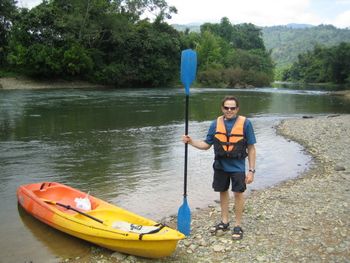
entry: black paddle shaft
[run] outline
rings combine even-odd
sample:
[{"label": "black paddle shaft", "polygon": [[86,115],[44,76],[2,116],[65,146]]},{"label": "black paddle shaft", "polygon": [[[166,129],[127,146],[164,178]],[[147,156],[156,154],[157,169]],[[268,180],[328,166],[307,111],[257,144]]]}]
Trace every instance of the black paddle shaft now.
[{"label": "black paddle shaft", "polygon": [[69,210],[72,210],[80,214],[85,216],[102,224],[103,224],[103,221],[99,219],[92,216],[72,207],[69,205],[67,205],[56,202],[57,205],[65,208]]},{"label": "black paddle shaft", "polygon": [[[187,195],[187,172],[188,154],[188,143],[186,143],[185,146],[185,152],[184,169],[184,197],[188,196]],[[188,131],[189,113],[189,95],[186,94],[185,111],[185,135],[188,135]]]}]

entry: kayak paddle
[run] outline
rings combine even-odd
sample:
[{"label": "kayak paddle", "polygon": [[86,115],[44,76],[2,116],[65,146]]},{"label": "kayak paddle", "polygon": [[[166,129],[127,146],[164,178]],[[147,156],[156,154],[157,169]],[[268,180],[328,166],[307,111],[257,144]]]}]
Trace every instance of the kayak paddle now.
[{"label": "kayak paddle", "polygon": [[69,210],[72,210],[93,220],[94,220],[102,224],[104,224],[105,223],[101,220],[88,214],[81,211],[69,205],[67,205],[57,202],[49,200],[43,199],[42,199],[44,202],[55,205],[63,207]]},{"label": "kayak paddle", "polygon": [[[190,49],[182,50],[181,59],[181,80],[184,86],[185,90],[186,99],[185,108],[185,135],[188,135],[188,122],[189,102],[190,86],[195,79],[196,74],[197,62],[197,57],[196,52]],[[177,227],[180,232],[189,237],[190,232],[191,218],[191,212],[187,200],[187,172],[188,150],[188,145],[186,142],[185,147],[184,175],[184,195],[183,202],[182,206],[178,209],[177,223]]]}]

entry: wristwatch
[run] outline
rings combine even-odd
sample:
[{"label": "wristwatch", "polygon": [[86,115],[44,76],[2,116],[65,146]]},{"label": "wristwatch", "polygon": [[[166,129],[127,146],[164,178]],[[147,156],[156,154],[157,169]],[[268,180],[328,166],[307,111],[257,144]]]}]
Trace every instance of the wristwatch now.
[{"label": "wristwatch", "polygon": [[255,169],[249,169],[249,172],[252,172],[254,174],[256,172]]}]

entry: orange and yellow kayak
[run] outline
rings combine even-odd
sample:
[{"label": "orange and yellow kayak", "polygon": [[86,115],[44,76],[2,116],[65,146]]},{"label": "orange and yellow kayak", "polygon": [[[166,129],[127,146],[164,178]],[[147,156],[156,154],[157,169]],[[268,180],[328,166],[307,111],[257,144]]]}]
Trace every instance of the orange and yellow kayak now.
[{"label": "orange and yellow kayak", "polygon": [[166,226],[123,209],[80,191],[71,187],[55,182],[44,182],[19,186],[17,190],[17,196],[19,204],[29,213],[41,221],[57,229],[66,233],[93,243],[106,248],[128,254],[150,258],[159,258],[168,256],[172,254],[176,248],[177,242],[185,237],[183,234]]}]

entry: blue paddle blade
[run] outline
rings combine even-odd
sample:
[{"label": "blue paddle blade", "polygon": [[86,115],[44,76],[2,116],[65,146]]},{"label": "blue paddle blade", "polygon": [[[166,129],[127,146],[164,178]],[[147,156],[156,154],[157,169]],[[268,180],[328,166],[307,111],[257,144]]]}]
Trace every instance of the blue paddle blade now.
[{"label": "blue paddle blade", "polygon": [[187,202],[187,198],[185,196],[181,207],[179,208],[178,212],[177,223],[177,227],[178,231],[179,231],[185,235],[188,236],[190,235],[191,227],[191,212]]},{"label": "blue paddle blade", "polygon": [[183,50],[181,56],[181,80],[185,88],[186,95],[189,95],[190,86],[195,79],[196,75],[197,65],[197,56],[196,52],[190,49],[186,49],[188,50]]}]

